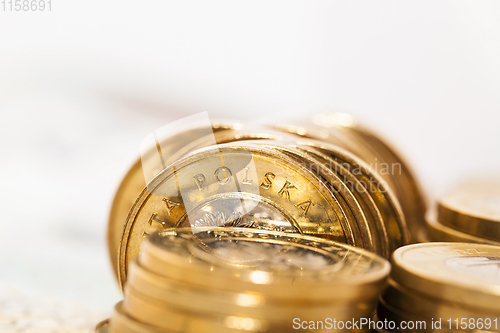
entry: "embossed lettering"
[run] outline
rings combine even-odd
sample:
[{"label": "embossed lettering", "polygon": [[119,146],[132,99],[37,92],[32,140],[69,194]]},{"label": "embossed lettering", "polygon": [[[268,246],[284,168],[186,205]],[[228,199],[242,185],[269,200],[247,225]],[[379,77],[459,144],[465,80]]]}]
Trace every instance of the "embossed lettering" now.
[{"label": "embossed lettering", "polygon": [[302,202],[295,205],[300,211],[301,209],[301,215],[305,218],[308,211],[312,204],[312,200],[310,198],[306,201]]},{"label": "embossed lettering", "polygon": [[204,184],[206,179],[204,175],[203,174],[199,174],[193,177],[200,191],[202,191],[204,189],[203,186]]},{"label": "embossed lettering", "polygon": [[249,168],[247,166],[244,170],[244,178],[242,183],[247,185],[251,185],[253,182],[253,180],[249,180],[248,177],[248,172]]},{"label": "embossed lettering", "polygon": [[[226,167],[218,167],[214,173],[215,178],[219,183],[223,184],[227,183],[232,175],[232,173],[230,169]],[[221,178],[222,175],[222,180]]]},{"label": "embossed lettering", "polygon": [[151,225],[152,225],[153,220],[154,221],[160,224],[165,228],[167,225],[167,223],[156,218],[157,214],[158,213],[153,213],[148,221],[148,224]]},{"label": "embossed lettering", "polygon": [[174,208],[180,205],[180,203],[174,202],[165,198],[161,199],[165,202],[168,212],[169,216],[171,214]]},{"label": "embossed lettering", "polygon": [[297,188],[287,180],[286,181],[285,183],[278,193],[279,194],[283,197],[289,200],[290,200],[290,190],[296,190]]},{"label": "embossed lettering", "polygon": [[264,180],[261,185],[264,189],[268,189],[271,187],[276,176],[271,172],[265,173]]}]

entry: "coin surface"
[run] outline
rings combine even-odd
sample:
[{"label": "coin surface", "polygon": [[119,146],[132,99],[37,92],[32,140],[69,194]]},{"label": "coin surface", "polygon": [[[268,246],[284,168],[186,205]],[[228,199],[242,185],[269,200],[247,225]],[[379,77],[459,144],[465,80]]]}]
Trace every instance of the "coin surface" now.
[{"label": "coin surface", "polygon": [[468,234],[500,242],[500,183],[490,180],[482,182],[474,182],[464,185],[440,199],[438,203],[438,219],[441,223]]},{"label": "coin surface", "polygon": [[482,244],[464,243],[426,243],[406,246],[395,251],[392,259],[393,267],[391,275],[396,282],[407,288],[432,297],[479,309],[483,309],[487,312],[500,313],[500,247]]},{"label": "coin surface", "polygon": [[139,262],[145,268],[160,275],[197,286],[236,292],[248,290],[266,295],[267,299],[284,300],[293,300],[303,302],[328,302],[332,300],[353,299],[370,299],[376,296],[384,284],[390,268],[388,263],[384,258],[362,249],[331,241],[295,234],[243,228],[184,228],[161,231],[152,235],[144,242]]},{"label": "coin surface", "polygon": [[354,245],[363,246],[362,239],[356,239],[352,229],[352,223],[341,206],[315,174],[275,151],[251,144],[237,143],[208,148],[188,156],[160,173],[140,195],[128,216],[120,247],[120,269],[119,274],[122,285],[126,281],[127,264],[138,256],[140,244],[145,236],[159,229],[180,226],[242,226],[291,232],[322,237]]}]

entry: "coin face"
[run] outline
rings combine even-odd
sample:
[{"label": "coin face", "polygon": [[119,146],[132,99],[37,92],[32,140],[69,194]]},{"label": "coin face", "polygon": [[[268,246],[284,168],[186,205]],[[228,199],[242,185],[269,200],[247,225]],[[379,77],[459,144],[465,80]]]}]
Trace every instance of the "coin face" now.
[{"label": "coin face", "polygon": [[428,243],[406,246],[396,250],[393,256],[393,274],[394,280],[404,286],[430,296],[479,308],[485,308],[500,312],[500,247],[490,245],[466,243]]},{"label": "coin face", "polygon": [[138,256],[140,244],[144,237],[159,229],[183,226],[234,226],[291,232],[323,237],[349,244],[362,246],[361,240],[356,240],[351,230],[351,224],[341,206],[314,174],[277,152],[258,146],[241,143],[207,148],[185,158],[160,173],[140,195],[128,216],[120,247],[119,272],[122,283],[126,280],[127,264]]},{"label": "coin face", "polygon": [[475,182],[466,184],[445,196],[439,201],[438,208],[438,220],[442,223],[463,232],[476,236],[496,241],[500,241],[500,183],[489,180],[482,182]]},{"label": "coin face", "polygon": [[332,298],[333,293],[337,299],[352,297],[353,292],[362,298],[375,293],[375,285],[381,285],[389,271],[389,265],[385,259],[367,251],[339,243],[298,234],[290,234],[254,229],[230,228],[184,228],[161,231],[150,236],[144,243],[139,263],[152,272],[195,285],[234,291],[251,290],[275,298],[321,299]]}]

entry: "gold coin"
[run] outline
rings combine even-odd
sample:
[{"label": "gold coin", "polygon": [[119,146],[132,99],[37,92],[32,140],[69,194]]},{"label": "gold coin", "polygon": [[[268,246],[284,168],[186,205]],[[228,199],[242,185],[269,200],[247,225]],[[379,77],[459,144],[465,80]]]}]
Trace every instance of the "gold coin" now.
[{"label": "gold coin", "polygon": [[428,296],[450,302],[455,302],[464,306],[476,308],[480,311],[500,313],[500,247],[482,244],[464,243],[426,243],[406,246],[395,251],[392,258],[393,268],[391,275],[396,282],[405,287]]},{"label": "gold coin", "polygon": [[373,303],[365,300],[332,300],[328,303],[312,302],[306,303],[289,300],[280,303],[272,300],[268,300],[265,294],[253,292],[242,292],[238,293],[210,288],[197,287],[187,283],[167,278],[149,271],[136,263],[130,267],[128,280],[125,290],[124,306],[129,313],[135,313],[137,309],[137,304],[133,304],[133,298],[137,296],[148,303],[154,304],[158,307],[166,306],[180,310],[195,312],[201,315],[218,314],[252,317],[267,320],[271,322],[291,322],[294,318],[299,317],[305,320],[323,320],[334,314],[337,320],[366,316],[373,307]]},{"label": "gold coin", "polygon": [[466,184],[440,199],[438,205],[438,220],[443,224],[468,234],[500,242],[500,183],[490,180],[486,182],[477,182]]},{"label": "gold coin", "polygon": [[426,222],[427,230],[429,237],[432,241],[449,242],[457,242],[474,243],[495,245],[500,246],[500,242],[496,242],[483,238],[473,236],[451,228],[447,226],[442,224],[436,220],[435,215],[431,210],[426,217]]},{"label": "gold coin", "polygon": [[[108,249],[112,266],[116,276],[118,277],[118,263],[120,243],[121,242],[127,217],[133,205],[137,198],[146,186],[145,177],[141,158],[138,158],[127,172],[120,184],[114,197],[109,216],[107,233]],[[163,139],[160,144],[163,155],[170,156],[170,160],[178,159],[192,151],[213,143],[213,139],[207,138],[201,135],[208,131],[207,128],[195,128]],[[243,127],[239,124],[235,123],[213,123],[212,128],[214,135],[220,135],[221,132],[232,132]],[[149,159],[156,157],[158,153],[157,147],[151,147],[151,150],[144,155],[146,166],[152,163]],[[157,174],[160,170],[151,170],[150,178]]]},{"label": "gold coin", "polygon": [[352,300],[373,299],[384,285],[389,269],[388,263],[384,258],[362,249],[331,241],[302,235],[243,228],[181,228],[162,231],[152,235],[144,242],[139,262],[144,268],[163,276],[201,287],[212,288],[233,292],[255,292],[263,294],[270,300],[291,300],[299,302],[330,302],[334,300]]},{"label": "gold coin", "polygon": [[119,302],[115,307],[112,316],[109,321],[110,333],[179,333],[177,332],[163,329],[146,324],[138,321],[134,319],[124,312],[122,302]]},{"label": "gold coin", "polygon": [[472,319],[477,322],[478,318],[482,322],[487,319],[491,321],[495,319],[500,319],[494,314],[489,314],[486,312],[479,312],[475,309],[466,307],[457,303],[448,302],[420,294],[402,286],[394,281],[390,281],[389,287],[383,293],[382,297],[388,304],[405,312],[410,313],[435,320],[441,319],[441,321],[445,321],[449,320],[453,322],[457,319],[459,323],[462,318]]},{"label": "gold coin", "polygon": [[285,156],[263,147],[242,143],[211,147],[190,155],[164,170],[148,186],[151,192],[143,191],[134,205],[127,219],[125,229],[120,247],[120,272],[121,285],[125,282],[128,263],[136,258],[143,238],[156,230],[184,225],[203,226],[242,226],[292,232],[323,237],[354,245],[363,245],[362,240],[354,238],[351,228],[352,223],[348,218],[336,199],[311,171],[305,170]]}]

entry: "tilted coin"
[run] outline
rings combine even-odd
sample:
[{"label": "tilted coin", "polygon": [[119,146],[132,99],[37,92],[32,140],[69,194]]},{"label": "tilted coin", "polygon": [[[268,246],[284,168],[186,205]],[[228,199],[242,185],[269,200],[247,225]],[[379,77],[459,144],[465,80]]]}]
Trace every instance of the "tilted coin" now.
[{"label": "tilted coin", "polygon": [[426,217],[426,224],[428,236],[432,241],[447,242],[460,242],[471,243],[488,244],[493,245],[500,246],[500,242],[496,242],[491,240],[479,237],[474,236],[454,229],[442,224],[437,220],[433,211],[429,211]]},{"label": "tilted coin", "polygon": [[389,271],[389,264],[384,258],[362,249],[331,241],[303,235],[244,228],[181,228],[161,231],[152,235],[144,242],[139,262],[145,268],[160,275],[197,286],[218,289],[233,292],[251,291],[264,294],[269,299],[321,303],[329,302],[333,300],[362,299],[373,299],[385,284],[385,279]]},{"label": "tilted coin", "polygon": [[241,143],[206,148],[190,155],[162,171],[148,186],[149,191],[143,191],[137,200],[128,216],[120,247],[119,272],[122,286],[126,279],[128,263],[137,257],[140,244],[145,236],[159,229],[180,226],[234,226],[269,229],[322,237],[354,245],[363,245],[362,240],[356,238],[351,229],[352,225],[339,203],[311,171],[304,169],[282,154],[259,146]]},{"label": "tilted coin", "polygon": [[438,219],[441,223],[453,228],[471,235],[488,239],[495,241],[500,242],[500,184],[492,180],[475,182],[464,185],[440,199],[438,203]]},{"label": "tilted coin", "polygon": [[467,243],[426,243],[406,246],[395,251],[392,258],[393,267],[391,275],[396,282],[407,288],[429,296],[475,308],[498,314],[500,313],[500,247],[491,245]]},{"label": "tilted coin", "polygon": [[160,308],[166,306],[180,310],[194,312],[203,315],[214,314],[237,315],[258,318],[274,322],[280,322],[291,321],[298,316],[306,320],[323,320],[334,314],[337,320],[343,319],[351,319],[361,314],[365,314],[368,309],[372,308],[373,304],[366,300],[343,300],[333,299],[327,303],[307,303],[290,301],[280,302],[267,298],[265,294],[250,291],[236,292],[229,292],[212,288],[197,287],[185,282],[167,278],[149,271],[136,263],[130,267],[129,276],[125,290],[124,306],[128,313],[134,313],[142,310],[138,302],[134,302],[134,298],[139,298],[140,302],[147,303]]},{"label": "tilted coin", "polygon": [[[120,184],[114,197],[109,216],[107,233],[108,247],[110,258],[114,272],[118,277],[118,261],[120,244],[124,230],[125,222],[130,210],[137,198],[146,186],[145,176],[144,172],[150,172],[149,179],[161,172],[161,168],[157,170],[143,170],[143,161],[147,166],[153,163],[148,159],[153,159],[157,157],[160,151],[162,155],[169,156],[171,162],[182,157],[192,151],[208,145],[213,144],[213,139],[215,135],[220,135],[221,132],[232,132],[241,128],[242,124],[226,122],[224,123],[220,122],[212,124],[211,129],[203,128],[193,128],[162,139],[157,146],[152,147],[141,159],[137,159],[127,172]],[[212,137],[206,138],[206,132],[213,131]],[[163,161],[166,163],[170,161]]]}]

